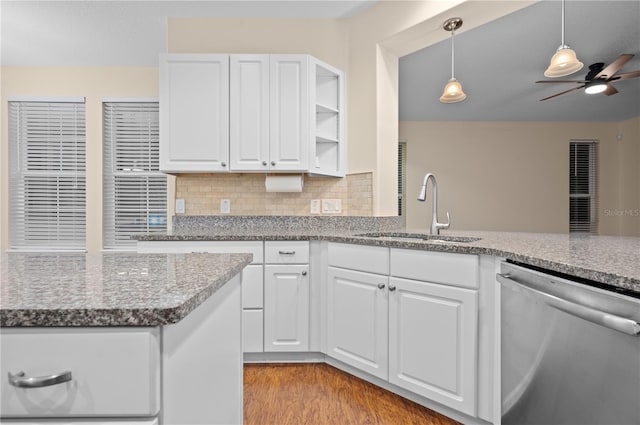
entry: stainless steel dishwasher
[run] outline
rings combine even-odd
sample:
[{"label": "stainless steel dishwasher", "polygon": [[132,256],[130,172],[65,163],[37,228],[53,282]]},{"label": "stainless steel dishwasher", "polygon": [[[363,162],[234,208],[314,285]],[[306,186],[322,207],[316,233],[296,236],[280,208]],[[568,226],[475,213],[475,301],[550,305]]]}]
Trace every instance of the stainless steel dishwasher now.
[{"label": "stainless steel dishwasher", "polygon": [[504,262],[497,277],[501,285],[501,368],[502,424],[581,424],[640,425],[640,297],[630,291],[617,291],[602,285],[598,287],[587,282],[574,281],[565,276],[552,275],[542,270]]}]

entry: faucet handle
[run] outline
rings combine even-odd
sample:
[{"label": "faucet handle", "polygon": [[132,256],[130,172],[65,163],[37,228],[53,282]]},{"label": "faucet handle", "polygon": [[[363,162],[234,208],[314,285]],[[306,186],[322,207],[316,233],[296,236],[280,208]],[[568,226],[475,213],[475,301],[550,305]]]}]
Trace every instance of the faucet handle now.
[{"label": "faucet handle", "polygon": [[439,233],[440,228],[441,229],[448,229],[450,226],[450,216],[449,212],[446,213],[447,217],[447,222],[445,223],[436,223],[436,227]]}]

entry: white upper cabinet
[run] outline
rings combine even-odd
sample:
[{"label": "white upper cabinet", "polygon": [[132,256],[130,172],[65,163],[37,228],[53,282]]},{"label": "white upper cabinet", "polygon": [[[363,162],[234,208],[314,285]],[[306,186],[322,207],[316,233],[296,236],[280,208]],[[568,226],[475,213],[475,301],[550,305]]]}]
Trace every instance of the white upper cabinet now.
[{"label": "white upper cabinet", "polygon": [[161,170],[167,172],[303,172],[340,177],[345,175],[344,77],[342,72],[308,55],[282,54],[275,55],[261,54],[167,54],[160,57],[161,147]]},{"label": "white upper cabinet", "polygon": [[230,143],[230,162],[232,170],[269,170],[269,103],[270,99],[269,74],[269,55],[232,55],[230,59],[230,109],[231,113],[230,124],[230,139],[234,142]]},{"label": "white upper cabinet", "polygon": [[271,55],[270,65],[271,71],[271,96],[270,111],[271,115],[270,138],[270,169],[276,171],[307,171],[309,161],[309,90],[308,55]]},{"label": "white upper cabinet", "polygon": [[340,70],[314,59],[311,67],[312,81],[310,85],[312,102],[312,125],[311,162],[309,172],[333,176],[343,176],[346,168],[345,117],[345,87],[344,74]]},{"label": "white upper cabinet", "polygon": [[228,171],[229,149],[229,56],[212,54],[161,55],[159,72],[160,84],[160,170],[164,172],[173,172]]}]

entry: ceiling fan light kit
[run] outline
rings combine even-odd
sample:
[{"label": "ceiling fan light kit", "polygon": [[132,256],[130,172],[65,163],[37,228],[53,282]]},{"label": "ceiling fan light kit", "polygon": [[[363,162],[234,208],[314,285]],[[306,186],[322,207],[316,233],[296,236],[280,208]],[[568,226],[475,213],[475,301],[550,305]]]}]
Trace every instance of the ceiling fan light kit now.
[{"label": "ceiling fan light kit", "polygon": [[575,52],[570,47],[565,44],[565,0],[562,0],[561,29],[561,44],[551,59],[549,66],[544,73],[545,76],[549,78],[554,78],[566,76],[575,73],[584,67],[583,63],[578,60]]},{"label": "ceiling fan light kit", "polygon": [[607,86],[608,86],[607,82],[603,80],[595,80],[597,81],[592,81],[585,83],[585,93],[590,94],[594,94],[601,93],[607,90]]},{"label": "ceiling fan light kit", "polygon": [[457,81],[454,75],[454,42],[455,30],[461,27],[463,23],[462,18],[456,17],[445,20],[443,24],[443,29],[447,31],[451,32],[452,60],[451,68],[452,72],[451,78],[447,83],[439,100],[443,103],[455,103],[460,102],[466,99],[466,95],[462,89],[461,83]]}]

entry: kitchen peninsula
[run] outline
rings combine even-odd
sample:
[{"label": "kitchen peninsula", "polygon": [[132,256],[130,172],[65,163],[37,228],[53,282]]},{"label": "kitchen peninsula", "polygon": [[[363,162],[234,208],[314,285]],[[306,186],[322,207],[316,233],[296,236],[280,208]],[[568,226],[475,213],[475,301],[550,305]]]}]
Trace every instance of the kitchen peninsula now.
[{"label": "kitchen peninsula", "polygon": [[438,238],[431,237],[423,230],[404,229],[400,217],[246,216],[176,216],[171,233],[141,236],[138,241],[138,252],[252,252],[254,258],[243,277],[242,288],[254,288],[250,303],[243,304],[244,362],[302,361],[325,362],[464,423],[500,423],[500,370],[500,285],[495,278],[505,260],[530,266],[636,297],[640,294],[640,238],[560,234],[540,234],[509,232],[445,232]]},{"label": "kitchen peninsula", "polygon": [[134,421],[141,424],[242,423],[242,405],[241,289],[240,278],[243,268],[251,262],[251,254],[100,254],[8,253],[1,256],[0,330],[2,391],[1,414],[3,424],[30,418],[61,418],[70,423],[91,419],[114,425]]}]

